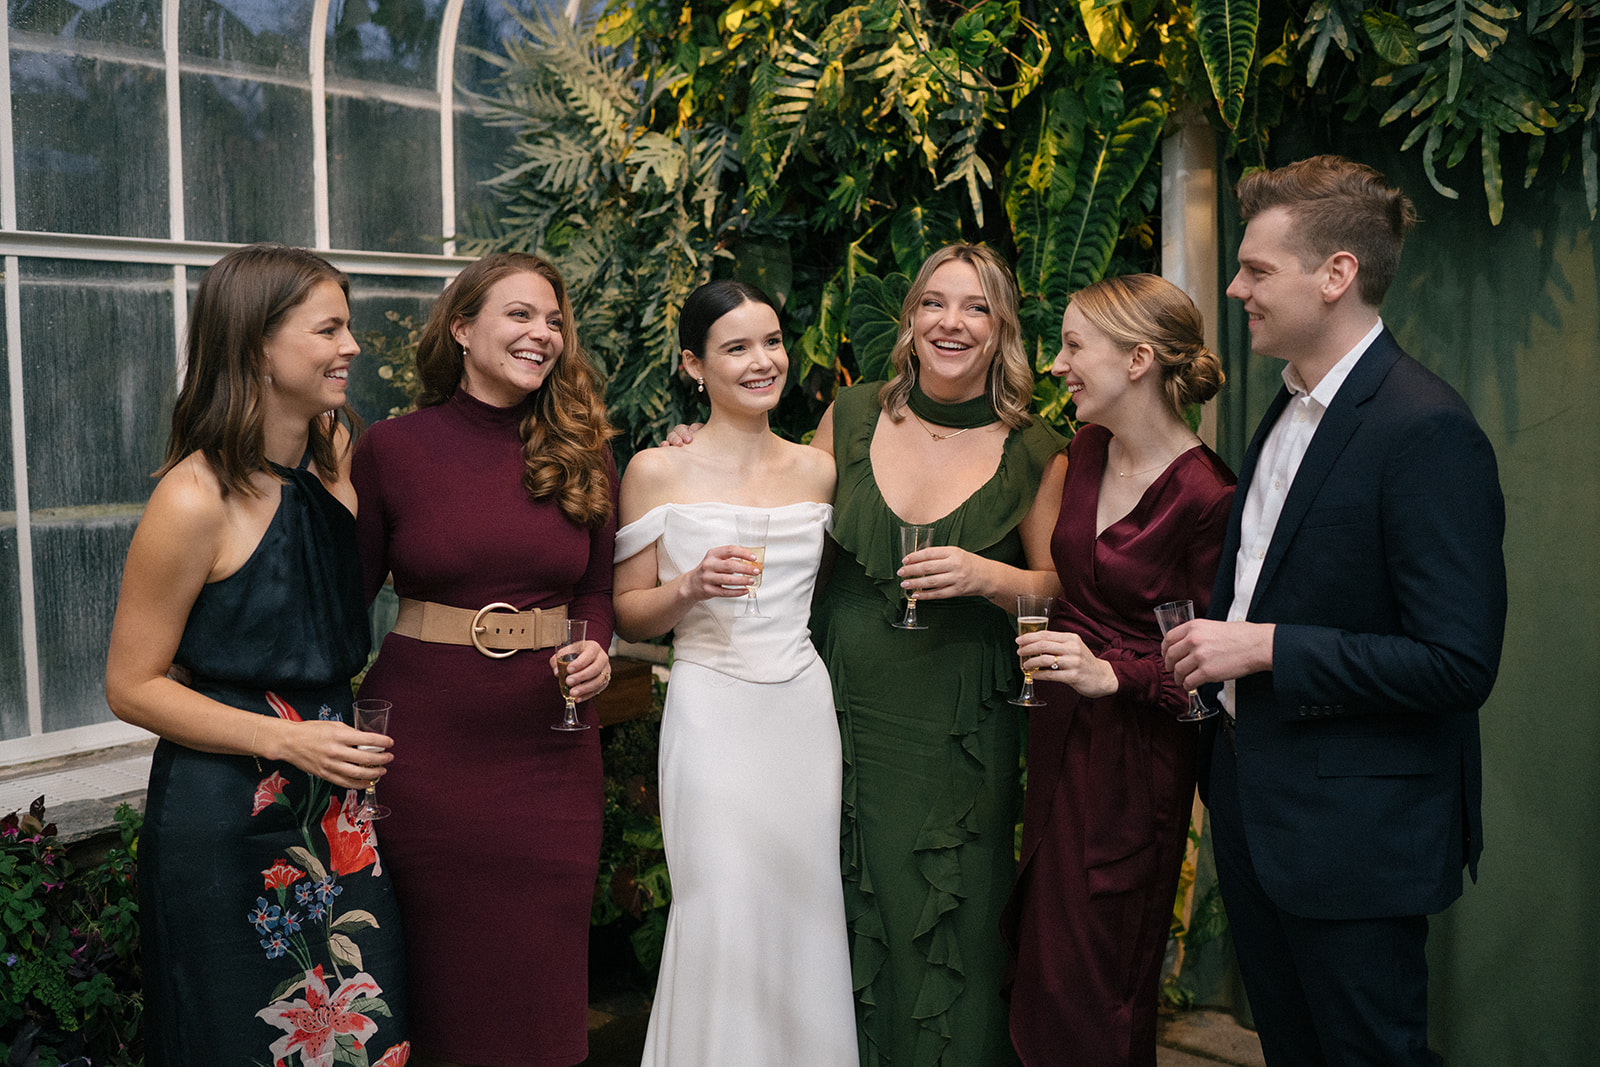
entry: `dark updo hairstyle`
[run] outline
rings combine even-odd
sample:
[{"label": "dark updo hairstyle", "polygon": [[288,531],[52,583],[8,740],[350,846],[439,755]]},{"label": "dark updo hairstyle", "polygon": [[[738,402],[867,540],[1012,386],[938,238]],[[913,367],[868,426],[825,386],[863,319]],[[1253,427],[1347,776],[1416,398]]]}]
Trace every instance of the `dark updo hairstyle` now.
[{"label": "dark updo hairstyle", "polygon": [[603,382],[577,338],[574,317],[562,277],[554,265],[542,257],[518,251],[490,254],[465,268],[440,294],[420,335],[416,364],[422,387],[417,403],[419,408],[444,404],[454,396],[464,377],[464,353],[452,330],[457,322],[471,322],[482,310],[489,291],[501,280],[519,273],[533,273],[550,283],[558,302],[563,350],[541,387],[535,392],[519,427],[525,461],[523,483],[532,500],[554,499],[564,516],[580,526],[600,526],[610,517],[611,489],[606,444],[616,432],[609,423],[603,400]]},{"label": "dark updo hairstyle", "polygon": [[[258,472],[272,472],[264,453],[264,416],[262,396],[267,374],[266,342],[320,282],[335,282],[349,300],[349,279],[323,258],[309,250],[274,244],[254,244],[234,250],[208,269],[199,284],[189,319],[184,380],[175,404],[166,455],[157,476],[164,475],[191,453],[200,452],[218,479],[224,496],[233,491],[261,495],[249,479]],[[342,418],[354,438],[363,423],[348,403],[336,411],[310,421],[308,447],[319,477],[329,485],[339,478],[338,423]]]},{"label": "dark updo hairstyle", "polygon": [[1153,274],[1137,274],[1104,279],[1073,294],[1069,301],[1092,324],[1118,346],[1128,350],[1145,343],[1151,347],[1160,370],[1162,389],[1174,410],[1178,412],[1214,397],[1225,380],[1219,357],[1204,344],[1202,316],[1190,298],[1174,284]]},{"label": "dark updo hairstyle", "polygon": [[705,358],[705,344],[711,328],[725,315],[749,301],[767,306],[777,313],[777,307],[768,296],[756,286],[732,279],[709,281],[695,289],[685,301],[679,316],[678,333],[680,348],[701,359]]}]

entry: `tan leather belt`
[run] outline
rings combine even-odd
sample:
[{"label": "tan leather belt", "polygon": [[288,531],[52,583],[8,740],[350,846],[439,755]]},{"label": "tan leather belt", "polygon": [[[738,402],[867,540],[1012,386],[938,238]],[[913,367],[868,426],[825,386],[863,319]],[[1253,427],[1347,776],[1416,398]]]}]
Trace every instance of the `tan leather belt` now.
[{"label": "tan leather belt", "polygon": [[427,642],[474,646],[482,653],[493,658],[506,658],[520,650],[558,647],[565,642],[566,606],[517,612],[514,605],[502,602],[491,603],[479,609],[458,608],[401,597],[393,633]]}]

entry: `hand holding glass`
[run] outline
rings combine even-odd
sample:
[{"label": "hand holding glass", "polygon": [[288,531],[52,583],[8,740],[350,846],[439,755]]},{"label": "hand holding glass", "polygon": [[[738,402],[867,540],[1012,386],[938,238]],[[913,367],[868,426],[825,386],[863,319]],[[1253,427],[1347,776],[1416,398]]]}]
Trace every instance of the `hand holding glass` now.
[{"label": "hand holding glass", "polygon": [[[368,733],[387,734],[389,716],[393,706],[389,701],[378,699],[360,699],[353,703],[353,721],[356,729]],[[356,823],[387,817],[391,813],[389,808],[375,803],[376,778],[375,776],[364,792],[362,803],[353,816]],[[362,751],[380,752],[384,750],[378,746],[361,745],[356,747]]]},{"label": "hand holding glass", "polygon": [[[932,547],[934,530],[934,525],[902,524],[899,528],[899,546],[903,564],[905,556]],[[906,590],[907,602],[903,619],[893,624],[896,628],[914,630],[928,629],[927,625],[919,624],[917,617],[917,596],[915,590]]]},{"label": "hand holding glass", "polygon": [[736,515],[736,534],[738,547],[755,555],[757,571],[748,585],[745,609],[738,617],[759,618],[769,618],[758,609],[757,594],[764,569],[764,560],[770,517],[766,512]]},{"label": "hand holding glass", "polygon": [[[1195,618],[1194,604],[1190,599],[1161,604],[1154,609],[1156,621],[1164,637],[1170,630]],[[1188,693],[1188,708],[1175,718],[1180,722],[1197,722],[1218,714],[1219,710],[1206,704],[1199,695],[1197,689],[1189,688]]]},{"label": "hand holding glass", "polygon": [[566,642],[557,654],[557,669],[559,688],[565,704],[563,719],[550,728],[559,731],[579,731],[589,729],[588,725],[579,720],[576,705],[568,683],[568,670],[581,651],[580,646],[586,639],[587,620],[568,619],[566,623]]},{"label": "hand holding glass", "polygon": [[[1053,608],[1053,597],[1027,594],[1017,596],[1017,631],[1019,636],[1044,630],[1048,627],[1049,618]],[[1023,666],[1024,679],[1021,693],[1009,702],[1015,705],[1032,707],[1043,706],[1047,703],[1037,698],[1033,686],[1033,671]]]}]

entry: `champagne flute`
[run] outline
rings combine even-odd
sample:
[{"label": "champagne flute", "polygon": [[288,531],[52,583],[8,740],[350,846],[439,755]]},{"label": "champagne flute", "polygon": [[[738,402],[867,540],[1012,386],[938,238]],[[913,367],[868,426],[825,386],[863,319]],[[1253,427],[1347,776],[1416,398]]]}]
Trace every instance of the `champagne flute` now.
[{"label": "champagne flute", "polygon": [[[359,699],[353,703],[353,720],[355,728],[363,732],[387,734],[389,717],[392,709],[391,701],[379,699]],[[358,824],[371,820],[384,818],[391,814],[390,809],[375,802],[376,780],[375,776],[364,791],[362,803],[354,814],[354,821]],[[384,751],[380,746],[358,745],[359,750],[374,752]]]},{"label": "champagne flute", "polygon": [[568,681],[568,673],[571,663],[579,656],[581,643],[586,640],[587,621],[568,618],[566,622],[565,643],[557,654],[557,668],[559,688],[565,704],[563,719],[550,728],[559,731],[580,731],[591,728],[578,718],[576,703],[571,693]]},{"label": "champagne flute", "polygon": [[[1017,628],[1018,636],[1047,629],[1053,606],[1054,597],[1027,594],[1017,596]],[[1009,700],[1011,704],[1030,707],[1044,706],[1046,702],[1037,698],[1034,691],[1033,672],[1023,665],[1024,680],[1021,694]]]},{"label": "champagne flute", "polygon": [[769,529],[770,515],[765,512],[740,513],[736,518],[736,542],[738,547],[755,555],[757,570],[747,587],[747,598],[744,611],[737,617],[746,618],[769,618],[758,609],[757,594],[763,575],[766,543]]},{"label": "champagne flute", "polygon": [[[902,562],[907,555],[933,546],[934,525],[902,524],[899,528],[899,545]],[[897,628],[912,630],[928,629],[927,626],[918,622],[916,609],[917,597],[915,590],[906,590],[907,602],[904,617],[900,621],[892,624]]]},{"label": "champagne flute", "polygon": [[[1181,600],[1161,604],[1154,609],[1155,618],[1163,636],[1176,627],[1195,618],[1194,603],[1190,600]],[[1217,714],[1219,710],[1205,703],[1195,688],[1188,688],[1188,708],[1175,717],[1178,722],[1198,722]]]}]

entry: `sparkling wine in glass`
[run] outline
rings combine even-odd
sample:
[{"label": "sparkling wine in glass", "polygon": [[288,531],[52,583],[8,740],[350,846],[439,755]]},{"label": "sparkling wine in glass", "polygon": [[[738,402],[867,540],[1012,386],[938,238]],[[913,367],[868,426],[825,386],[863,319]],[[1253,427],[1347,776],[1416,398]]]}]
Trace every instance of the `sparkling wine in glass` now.
[{"label": "sparkling wine in glass", "polygon": [[[1181,600],[1161,604],[1154,609],[1156,621],[1163,636],[1176,627],[1195,618],[1194,603],[1190,600]],[[1196,688],[1189,688],[1188,693],[1188,708],[1175,717],[1177,722],[1197,722],[1216,715],[1219,710],[1204,703]]]},{"label": "sparkling wine in glass", "polygon": [[[1053,597],[1027,594],[1017,596],[1017,631],[1019,635],[1042,631],[1047,628],[1053,605]],[[1034,691],[1033,672],[1023,666],[1024,681],[1021,693],[1009,702],[1015,705],[1031,707],[1044,706],[1046,702],[1037,698]]]},{"label": "sparkling wine in glass", "polygon": [[[356,700],[353,705],[353,719],[355,728],[367,733],[387,734],[389,717],[393,706],[388,700],[370,699]],[[364,792],[362,802],[355,813],[354,820],[359,824],[370,820],[385,818],[392,812],[386,807],[375,802],[376,782],[375,777]],[[376,746],[360,745],[356,747],[362,751],[381,752],[383,748]]]},{"label": "sparkling wine in glass", "polygon": [[[932,547],[934,531],[934,525],[902,524],[899,528],[899,546],[903,564],[904,557],[921,550]],[[897,628],[915,630],[927,629],[927,626],[918,622],[917,613],[917,598],[915,590],[906,590],[907,602],[903,619],[893,624]]]},{"label": "sparkling wine in glass", "polygon": [[738,547],[756,556],[757,571],[747,587],[747,598],[744,611],[738,616],[742,618],[769,618],[759,610],[757,595],[764,571],[765,550],[769,527],[770,517],[766,512],[740,513],[736,518],[736,542]]},{"label": "sparkling wine in glass", "polygon": [[557,653],[557,668],[559,688],[564,701],[564,713],[561,721],[551,726],[554,731],[579,731],[591,728],[579,719],[576,704],[568,684],[568,672],[570,665],[579,655],[581,643],[586,639],[587,621],[570,619],[566,621],[565,643]]}]

